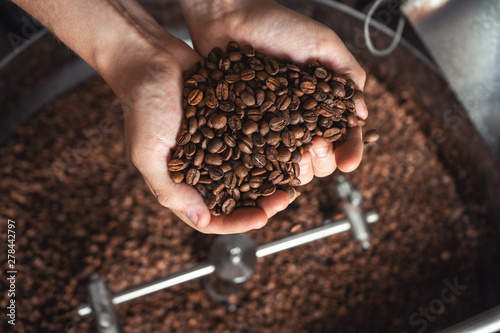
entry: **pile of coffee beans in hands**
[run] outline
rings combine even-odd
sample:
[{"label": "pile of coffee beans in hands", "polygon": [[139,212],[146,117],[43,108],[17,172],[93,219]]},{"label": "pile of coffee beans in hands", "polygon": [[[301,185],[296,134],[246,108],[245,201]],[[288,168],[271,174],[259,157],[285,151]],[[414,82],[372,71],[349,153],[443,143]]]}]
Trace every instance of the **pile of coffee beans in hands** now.
[{"label": "pile of coffee beans in hands", "polygon": [[328,142],[344,141],[349,128],[364,125],[364,121],[356,117],[355,104],[364,100],[363,92],[356,89],[354,82],[325,68],[313,60],[302,67],[287,60],[258,53],[249,44],[242,47],[235,42],[230,42],[225,52],[215,47],[208,56],[184,74],[183,105],[185,116],[177,141],[177,146],[168,163],[171,179],[176,183],[184,182],[195,187],[204,198],[208,207],[213,215],[229,214],[238,206],[254,206],[259,196],[270,196],[277,190],[286,191],[292,199],[297,195],[294,187],[300,185],[300,169],[298,164],[304,152],[311,149],[313,136],[321,136]]}]

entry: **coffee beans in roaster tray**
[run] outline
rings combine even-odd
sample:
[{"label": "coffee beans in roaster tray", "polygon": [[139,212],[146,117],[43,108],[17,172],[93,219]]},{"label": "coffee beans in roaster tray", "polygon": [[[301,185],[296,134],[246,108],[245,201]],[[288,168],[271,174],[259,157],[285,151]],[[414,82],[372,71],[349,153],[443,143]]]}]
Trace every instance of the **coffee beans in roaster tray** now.
[{"label": "coffee beans in roaster tray", "polygon": [[[329,143],[344,141],[349,128],[364,125],[364,121],[357,118],[355,104],[364,100],[363,92],[356,89],[354,82],[324,67],[314,60],[303,66],[284,59],[258,53],[249,44],[242,47],[235,42],[230,42],[225,52],[219,48],[214,48],[205,59],[198,63],[184,75],[183,104],[185,115],[177,141],[178,145],[167,164],[171,179],[176,183],[184,182],[195,187],[204,198],[208,207],[213,215],[229,214],[238,206],[254,206],[258,197],[271,195],[277,190],[286,191],[293,198],[296,194],[294,187],[300,185],[298,164],[304,152],[311,149],[313,136],[321,136]],[[376,141],[378,135],[370,134],[368,142]]]}]

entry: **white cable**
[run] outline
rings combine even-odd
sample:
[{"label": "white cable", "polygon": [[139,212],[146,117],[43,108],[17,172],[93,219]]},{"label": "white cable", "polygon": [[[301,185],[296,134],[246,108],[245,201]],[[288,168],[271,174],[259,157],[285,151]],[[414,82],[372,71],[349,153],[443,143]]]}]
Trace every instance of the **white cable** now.
[{"label": "white cable", "polygon": [[391,43],[387,48],[382,50],[376,49],[372,42],[371,37],[369,31],[370,22],[372,17],[376,10],[384,0],[376,0],[370,9],[364,20],[364,37],[368,49],[373,55],[380,56],[386,56],[393,52],[399,43],[401,39],[403,30],[405,25],[405,19],[401,14],[398,24],[394,37]]}]

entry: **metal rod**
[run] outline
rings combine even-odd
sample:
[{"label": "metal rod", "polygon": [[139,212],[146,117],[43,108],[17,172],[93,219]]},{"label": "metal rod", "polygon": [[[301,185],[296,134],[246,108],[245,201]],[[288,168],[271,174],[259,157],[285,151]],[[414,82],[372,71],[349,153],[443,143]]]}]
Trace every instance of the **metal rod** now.
[{"label": "metal rod", "polygon": [[498,332],[500,329],[500,306],[498,306],[493,308],[468,319],[444,330],[439,332],[442,333],[464,332],[473,333],[489,333]]},{"label": "metal rod", "polygon": [[[257,247],[256,256],[259,258],[269,255],[301,245],[336,234],[349,230],[351,229],[351,225],[348,219],[343,219],[343,220],[320,227],[295,235],[288,237]],[[368,223],[375,223],[378,219],[378,214],[375,212],[368,212],[366,215],[366,219]]]},{"label": "metal rod", "polygon": [[[208,263],[202,263],[190,268],[174,273],[164,278],[142,285],[118,293],[113,296],[112,301],[115,305],[164,289],[211,274],[215,271],[215,266]],[[85,304],[78,307],[78,315],[83,316],[90,314],[92,311],[88,304]]]},{"label": "metal rod", "polygon": [[[185,270],[180,271],[167,276],[161,279],[120,292],[116,294],[112,297],[113,304],[118,304],[164,289],[211,274],[215,272],[215,265],[205,262]],[[323,238],[349,230],[351,225],[348,219],[344,219],[334,223],[329,223],[323,226],[257,247],[256,253],[256,257],[259,258],[305,244]],[[88,304],[83,304],[78,307],[78,313],[81,317],[92,313],[92,310]],[[366,215],[366,222],[371,223],[378,221],[378,213],[369,211]]]}]

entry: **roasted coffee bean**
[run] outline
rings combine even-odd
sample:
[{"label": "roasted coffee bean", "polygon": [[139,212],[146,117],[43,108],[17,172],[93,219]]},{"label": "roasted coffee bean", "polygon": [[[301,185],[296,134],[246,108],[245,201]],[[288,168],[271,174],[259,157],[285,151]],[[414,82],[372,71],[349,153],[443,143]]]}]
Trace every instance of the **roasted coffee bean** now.
[{"label": "roasted coffee bean", "polygon": [[259,188],[258,193],[263,196],[269,196],[275,193],[276,189],[276,185],[271,182],[266,182]]},{"label": "roasted coffee bean", "polygon": [[243,91],[240,95],[241,101],[245,104],[243,105],[250,106],[254,106],[255,104],[255,99],[253,95],[246,91]]},{"label": "roasted coffee bean", "polygon": [[217,97],[214,95],[208,95],[210,96],[206,96],[204,100],[205,101],[205,105],[210,108],[216,108],[220,105],[219,104]]},{"label": "roasted coffee bean", "polygon": [[223,139],[225,144],[230,147],[236,147],[236,141],[234,137],[226,133],[225,135],[224,133]]},{"label": "roasted coffee bean", "polygon": [[310,94],[314,93],[316,89],[316,85],[312,82],[308,81],[303,81],[300,85],[300,90],[305,94]]},{"label": "roasted coffee bean", "polygon": [[220,129],[227,125],[227,119],[225,115],[221,114],[217,114],[213,116],[212,121],[212,125],[214,129]]},{"label": "roasted coffee bean", "polygon": [[171,173],[170,177],[174,183],[181,183],[184,179],[184,174],[182,172],[178,171]]},{"label": "roasted coffee bean", "polygon": [[209,153],[205,155],[205,159],[204,160],[206,164],[211,165],[219,166],[221,165],[223,161],[221,155]]},{"label": "roasted coffee bean", "polygon": [[288,194],[290,198],[290,202],[292,202],[296,197],[296,190],[291,186],[288,185],[284,186],[280,189],[282,190],[288,193]]},{"label": "roasted coffee bean", "polygon": [[219,167],[224,171],[222,172],[226,173],[232,170],[233,169],[231,164],[229,163],[224,163]]},{"label": "roasted coffee bean", "polygon": [[217,99],[220,100],[227,100],[229,97],[229,86],[227,82],[223,81],[222,81],[218,83],[215,91]]},{"label": "roasted coffee bean", "polygon": [[179,159],[183,156],[184,152],[184,151],[183,147],[179,146],[178,146],[172,155],[172,159]]},{"label": "roasted coffee bean", "polygon": [[248,63],[250,67],[251,68],[257,72],[258,71],[262,71],[264,68],[264,66],[260,60],[254,57],[250,59]]},{"label": "roasted coffee bean", "polygon": [[253,200],[242,200],[241,202],[241,206],[244,207],[252,207],[256,206],[256,202]]},{"label": "roasted coffee bean", "polygon": [[224,181],[223,179],[224,185],[225,187],[229,189],[233,189],[235,188],[237,184],[238,178],[234,172],[229,172],[224,175]]},{"label": "roasted coffee bean", "polygon": [[203,150],[202,149],[198,149],[196,152],[193,162],[193,165],[200,167],[202,164],[204,160],[204,156],[205,154]]},{"label": "roasted coffee bean", "polygon": [[366,143],[370,143],[375,142],[381,137],[376,129],[371,129],[364,133],[363,138]]},{"label": "roasted coffee bean", "polygon": [[255,52],[252,46],[248,45],[244,45],[242,48],[242,50],[246,57],[253,57],[255,56]]},{"label": "roasted coffee bean", "polygon": [[253,162],[251,158],[251,155],[246,154],[241,157],[242,163],[246,168],[251,169],[254,167]]},{"label": "roasted coffee bean", "polygon": [[324,68],[320,66],[316,68],[314,73],[317,78],[322,79],[326,78],[326,77],[328,74],[327,70]]},{"label": "roasted coffee bean", "polygon": [[279,116],[277,117],[273,117],[269,122],[270,129],[273,131],[278,132],[284,129],[285,125],[285,120],[283,117]]},{"label": "roasted coffee bean", "polygon": [[358,120],[357,116],[353,113],[349,112],[347,115],[347,123],[348,127],[354,127],[358,126]]},{"label": "roasted coffee bean", "polygon": [[279,170],[275,170],[271,172],[268,177],[268,180],[274,184],[277,184],[283,180],[283,173]]},{"label": "roasted coffee bean", "polygon": [[254,201],[258,199],[259,195],[257,189],[254,189],[254,190],[243,193],[241,199],[245,201]]},{"label": "roasted coffee bean", "polygon": [[318,100],[314,99],[315,98],[310,98],[302,104],[303,109],[308,110],[310,110],[314,108],[318,105]]},{"label": "roasted coffee bean", "polygon": [[322,102],[327,99],[328,96],[327,93],[326,93],[322,91],[316,91],[313,95],[314,99],[318,101],[318,102]]},{"label": "roasted coffee bean", "polygon": [[293,172],[295,177],[299,177],[300,175],[300,168],[298,163],[296,162],[294,163],[292,163],[293,168]]},{"label": "roasted coffee bean", "polygon": [[220,150],[223,145],[223,144],[222,140],[218,138],[214,138],[214,139],[210,141],[207,147],[208,151],[211,153],[216,153]]},{"label": "roasted coffee bean", "polygon": [[285,147],[279,147],[278,150],[278,161],[283,162],[287,162],[289,161],[291,157],[291,153],[289,149]]},{"label": "roasted coffee bean", "polygon": [[178,145],[182,146],[188,143],[191,139],[191,134],[186,130],[182,131],[181,131],[177,137],[177,141],[176,139]]},{"label": "roasted coffee bean", "polygon": [[194,155],[196,152],[196,145],[193,143],[191,142],[184,146],[184,154],[187,158],[191,159]]},{"label": "roasted coffee bean", "polygon": [[352,102],[355,104],[356,104],[363,101],[364,100],[364,96],[363,92],[359,90],[355,90],[351,98]]},{"label": "roasted coffee bean", "polygon": [[240,73],[241,79],[244,81],[249,81],[254,79],[255,77],[255,71],[252,69],[246,69]]},{"label": "roasted coffee bean", "polygon": [[217,200],[216,196],[212,195],[206,199],[206,204],[209,209],[213,209],[217,204]]},{"label": "roasted coffee bean", "polygon": [[331,86],[331,94],[336,97],[343,98],[345,97],[346,93],[344,86],[336,82],[333,82]]},{"label": "roasted coffee bean", "polygon": [[258,188],[262,186],[263,185],[263,181],[262,177],[258,176],[254,176],[249,178],[249,184],[251,188]]},{"label": "roasted coffee bean", "polygon": [[276,105],[277,109],[282,111],[287,109],[289,106],[291,102],[291,98],[287,95],[285,94],[276,99]]},{"label": "roasted coffee bean", "polygon": [[333,74],[331,80],[339,83],[344,86],[345,84],[346,86],[347,81],[344,77],[338,74],[334,74],[334,76]]},{"label": "roasted coffee bean", "polygon": [[229,84],[237,83],[237,82],[241,81],[241,76],[238,74],[227,74],[225,77],[225,81]]},{"label": "roasted coffee bean", "polygon": [[239,165],[239,166],[235,168],[235,173],[238,177],[243,178],[244,178],[248,175],[249,171],[250,170],[243,165]]},{"label": "roasted coffee bean", "polygon": [[301,154],[300,150],[296,149],[291,153],[291,157],[290,161],[293,163],[297,163],[301,161],[302,157],[302,152]]},{"label": "roasted coffee bean", "polygon": [[261,105],[260,109],[261,113],[268,112],[268,111],[272,112],[272,108],[274,107],[275,109],[274,103],[271,101],[266,101]]},{"label": "roasted coffee bean", "polygon": [[246,154],[252,154],[252,150],[248,143],[242,141],[238,143],[238,147],[240,150],[242,152]]},{"label": "roasted coffee bean", "polygon": [[241,52],[239,52],[233,51],[235,52],[230,52],[228,55],[228,57],[231,62],[240,62],[243,58],[243,56]]},{"label": "roasted coffee bean", "polygon": [[252,140],[255,147],[264,147],[266,144],[267,143],[265,138],[257,131],[252,134]]},{"label": "roasted coffee bean", "polygon": [[280,134],[277,132],[269,132],[266,136],[266,141],[268,145],[273,146],[277,146],[279,143],[281,139]]},{"label": "roasted coffee bean", "polygon": [[225,112],[231,112],[235,110],[235,106],[234,102],[233,102],[229,100],[221,100],[223,101],[219,101],[219,109]]},{"label": "roasted coffee bean", "polygon": [[196,118],[193,117],[189,119],[189,121],[188,130],[191,135],[195,134],[198,129],[198,122]]},{"label": "roasted coffee bean", "polygon": [[275,75],[277,74],[279,70],[279,66],[277,62],[274,60],[268,60],[270,61],[266,61],[264,65],[265,69],[266,72],[271,75]]},{"label": "roasted coffee bean", "polygon": [[295,134],[292,132],[288,130],[285,130],[281,132],[281,140],[286,147],[291,147],[295,145]]},{"label": "roasted coffee bean", "polygon": [[289,185],[296,187],[297,186],[301,185],[301,181],[297,178],[294,178],[290,180]]},{"label": "roasted coffee bean", "polygon": [[[202,176],[201,176],[199,182],[197,183],[202,184],[206,184],[204,185],[212,184],[213,182],[213,180],[208,176],[204,175]],[[199,173],[201,174],[201,172]]]},{"label": "roasted coffee bean", "polygon": [[316,88],[321,90],[322,91],[326,93],[329,93],[331,90],[331,88],[329,84],[325,82],[322,81],[317,83]]},{"label": "roasted coffee bean", "polygon": [[187,98],[188,103],[191,105],[197,105],[202,101],[203,97],[203,92],[202,92],[198,89],[194,89],[196,90],[191,91],[188,97]]},{"label": "roasted coffee bean", "polygon": [[222,205],[222,212],[225,214],[229,214],[233,212],[236,207],[236,202],[234,198],[227,198]]},{"label": "roasted coffee bean", "polygon": [[239,202],[241,197],[241,192],[237,189],[239,188],[234,188],[232,189],[228,189],[227,191],[228,195],[230,195],[235,201],[237,203]]},{"label": "roasted coffee bean", "polygon": [[279,89],[281,86],[280,82],[275,78],[271,76],[266,79],[266,85],[271,91],[275,91]]},{"label": "roasted coffee bean", "polygon": [[323,137],[325,141],[329,142],[333,142],[338,140],[341,136],[341,131],[339,128],[333,127],[328,129],[323,133]]},{"label": "roasted coffee bean", "polygon": [[208,172],[209,172],[209,176],[213,181],[217,181],[222,179],[224,176],[224,172],[221,167],[211,167]]},{"label": "roasted coffee bean", "polygon": [[197,167],[192,167],[194,168],[189,169],[186,175],[186,183],[189,185],[196,185],[198,182],[200,178],[200,172]]},{"label": "roasted coffee bean", "polygon": [[259,109],[250,109],[247,113],[247,118],[254,121],[258,121],[262,119],[262,114]]},{"label": "roasted coffee bean", "polygon": [[260,107],[264,102],[265,100],[266,95],[264,91],[261,89],[257,89],[255,93],[256,104]]},{"label": "roasted coffee bean", "polygon": [[231,115],[228,120],[228,124],[229,128],[233,131],[237,131],[241,129],[242,127],[242,123],[240,119],[235,115]]},{"label": "roasted coffee bean", "polygon": [[266,163],[266,157],[264,154],[258,153],[252,155],[252,159],[253,165],[257,168],[264,168],[264,167]]},{"label": "roasted coffee bean", "polygon": [[199,131],[208,139],[213,139],[215,136],[215,134],[213,130],[208,127],[204,127]]},{"label": "roasted coffee bean", "polygon": [[184,167],[185,162],[180,159],[173,159],[169,161],[167,165],[169,171],[174,172],[182,170]]},{"label": "roasted coffee bean", "polygon": [[223,183],[218,183],[214,189],[213,189],[212,193],[216,195],[217,197],[217,198],[219,204],[222,198],[219,194],[221,194],[225,187]]},{"label": "roasted coffee bean", "polygon": [[258,125],[255,121],[251,120],[247,120],[243,125],[241,131],[246,135],[250,135],[256,131],[258,130]]}]

